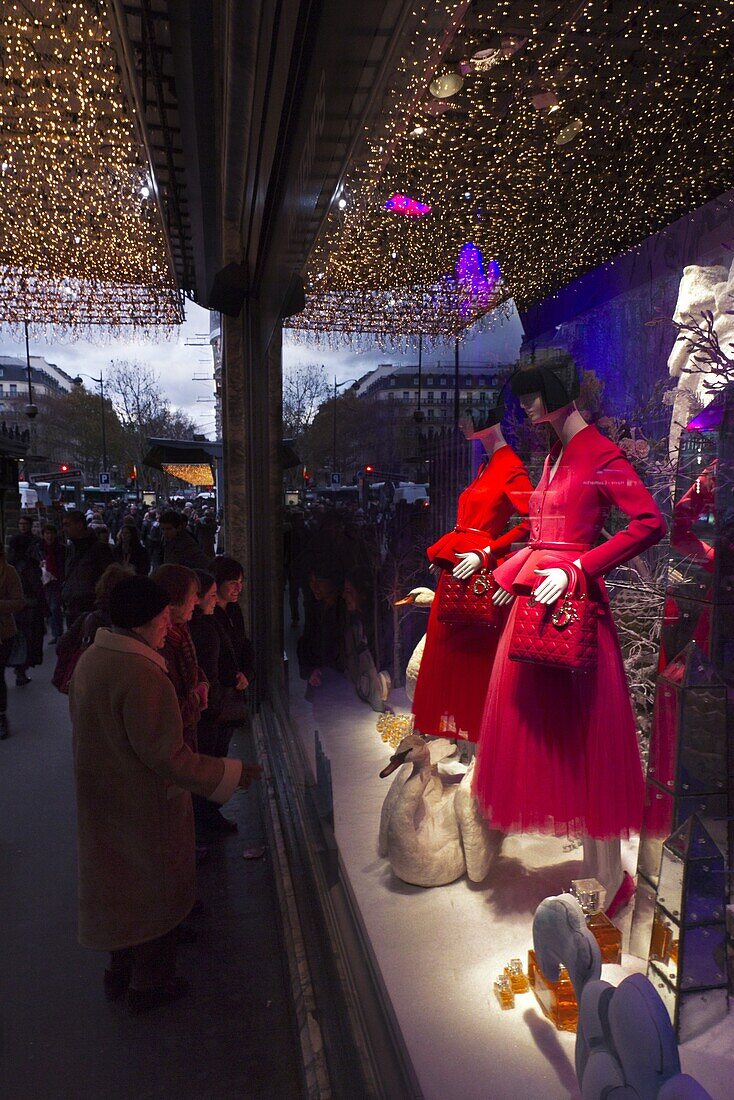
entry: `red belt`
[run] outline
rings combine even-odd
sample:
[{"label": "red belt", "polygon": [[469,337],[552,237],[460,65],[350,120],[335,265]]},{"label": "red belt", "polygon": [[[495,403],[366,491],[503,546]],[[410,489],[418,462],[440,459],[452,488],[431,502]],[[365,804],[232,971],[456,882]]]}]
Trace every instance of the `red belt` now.
[{"label": "red belt", "polygon": [[579,551],[584,552],[590,550],[593,544],[588,543],[558,542],[541,540],[528,543],[530,549],[535,550],[547,550],[570,551],[568,552]]},{"label": "red belt", "polygon": [[491,534],[485,530],[457,525],[453,528],[456,533],[469,533],[478,535],[489,538]]}]

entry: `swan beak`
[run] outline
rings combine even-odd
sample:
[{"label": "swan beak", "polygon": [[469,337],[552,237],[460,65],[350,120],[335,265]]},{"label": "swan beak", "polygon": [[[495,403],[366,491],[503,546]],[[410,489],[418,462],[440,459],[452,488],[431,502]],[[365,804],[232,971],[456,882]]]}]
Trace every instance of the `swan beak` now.
[{"label": "swan beak", "polygon": [[394,606],[396,607],[414,604],[415,602],[415,597],[411,592],[408,595],[394,602]]},{"label": "swan beak", "polygon": [[397,770],[405,761],[411,749],[408,749],[402,752],[394,754],[384,769],[379,773],[381,778],[385,778]]}]

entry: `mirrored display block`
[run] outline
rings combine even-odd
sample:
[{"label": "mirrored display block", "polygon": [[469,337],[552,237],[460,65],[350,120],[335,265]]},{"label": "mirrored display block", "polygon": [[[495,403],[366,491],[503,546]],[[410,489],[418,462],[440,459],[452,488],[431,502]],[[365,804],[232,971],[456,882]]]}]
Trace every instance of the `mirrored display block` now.
[{"label": "mirrored display block", "polygon": [[728,1012],[727,944],[726,939],[726,870],[724,857],[700,820],[693,814],[663,845],[656,904],[654,908],[648,968],[648,976],[663,997],[680,1042],[692,1038]]}]

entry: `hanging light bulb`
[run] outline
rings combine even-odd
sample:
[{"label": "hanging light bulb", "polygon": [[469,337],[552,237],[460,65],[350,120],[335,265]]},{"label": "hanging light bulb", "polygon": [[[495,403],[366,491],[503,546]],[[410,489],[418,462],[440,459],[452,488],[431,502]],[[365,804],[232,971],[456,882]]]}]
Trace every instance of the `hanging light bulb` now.
[{"label": "hanging light bulb", "polygon": [[454,72],[447,72],[433,79],[429,85],[429,91],[436,99],[446,99],[458,93],[463,86],[464,82],[463,77]]}]

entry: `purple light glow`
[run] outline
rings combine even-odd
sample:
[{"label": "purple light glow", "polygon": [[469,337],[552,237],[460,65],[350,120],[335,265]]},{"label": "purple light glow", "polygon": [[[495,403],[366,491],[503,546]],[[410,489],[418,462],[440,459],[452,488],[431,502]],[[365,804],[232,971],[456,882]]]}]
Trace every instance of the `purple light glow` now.
[{"label": "purple light glow", "polygon": [[724,409],[725,405],[724,394],[720,393],[700,412],[687,424],[686,430],[691,431],[707,431],[714,430],[720,427],[723,421]]},{"label": "purple light glow", "polygon": [[384,204],[386,210],[402,214],[413,217],[419,217],[431,212],[431,206],[403,194],[394,194]]},{"label": "purple light glow", "polygon": [[493,259],[485,266],[484,259],[481,251],[473,242],[467,242],[460,250],[455,269],[456,282],[465,295],[460,306],[462,315],[466,316],[476,308],[488,305],[501,274],[499,264]]}]

